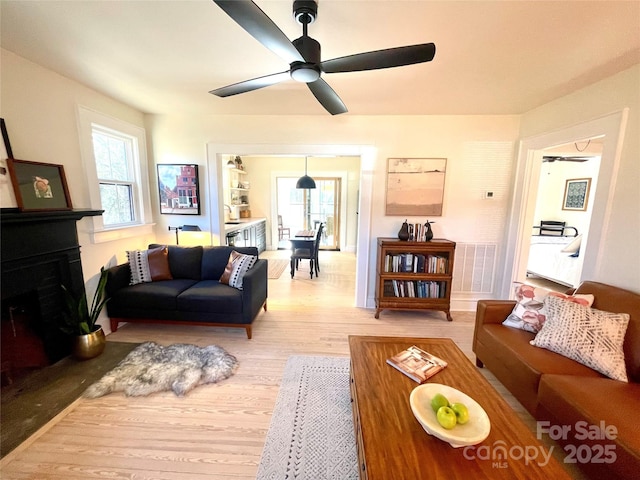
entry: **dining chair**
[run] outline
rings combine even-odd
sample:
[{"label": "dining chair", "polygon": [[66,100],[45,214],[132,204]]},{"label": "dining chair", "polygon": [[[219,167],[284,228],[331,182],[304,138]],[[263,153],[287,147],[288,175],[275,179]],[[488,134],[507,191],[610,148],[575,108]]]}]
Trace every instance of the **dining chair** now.
[{"label": "dining chair", "polygon": [[293,278],[296,270],[298,270],[299,260],[310,260],[310,278],[313,279],[314,271],[317,278],[320,270],[318,261],[319,255],[319,247],[321,240],[324,225],[320,223],[314,240],[296,240],[295,237],[292,241],[291,268],[291,278]]},{"label": "dining chair", "polygon": [[290,238],[290,228],[288,227],[283,227],[283,222],[282,217],[283,216],[279,215],[277,216],[278,222],[278,228],[279,240],[283,240],[285,233],[287,238]]}]

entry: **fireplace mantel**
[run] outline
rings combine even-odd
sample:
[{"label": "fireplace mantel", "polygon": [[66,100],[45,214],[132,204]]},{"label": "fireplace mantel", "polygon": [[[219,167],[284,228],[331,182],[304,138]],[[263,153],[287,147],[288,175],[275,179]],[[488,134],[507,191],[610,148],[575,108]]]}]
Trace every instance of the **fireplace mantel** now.
[{"label": "fireplace mantel", "polygon": [[3,318],[12,301],[18,307],[25,302],[24,298],[35,299],[40,332],[44,342],[46,352],[52,363],[68,353],[62,341],[57,327],[64,303],[62,297],[61,284],[77,295],[84,291],[84,284],[76,222],[84,217],[101,215],[103,210],[79,209],[60,211],[24,212],[3,209],[0,214],[1,262],[1,290]]}]

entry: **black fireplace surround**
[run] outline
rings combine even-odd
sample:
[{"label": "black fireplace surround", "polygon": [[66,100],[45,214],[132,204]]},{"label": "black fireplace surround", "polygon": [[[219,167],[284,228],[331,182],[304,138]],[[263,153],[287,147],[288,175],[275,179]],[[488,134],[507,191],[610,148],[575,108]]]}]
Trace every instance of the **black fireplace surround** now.
[{"label": "black fireplace surround", "polygon": [[84,291],[84,284],[76,222],[86,216],[102,215],[102,210],[79,209],[64,211],[28,212],[3,209],[0,214],[1,230],[1,267],[2,331],[3,343],[11,339],[6,337],[13,335],[8,323],[9,312],[26,312],[31,315],[31,322],[36,333],[42,340],[45,353],[51,364],[69,354],[69,346],[66,338],[58,328],[64,305],[61,287],[62,284],[77,296]]}]

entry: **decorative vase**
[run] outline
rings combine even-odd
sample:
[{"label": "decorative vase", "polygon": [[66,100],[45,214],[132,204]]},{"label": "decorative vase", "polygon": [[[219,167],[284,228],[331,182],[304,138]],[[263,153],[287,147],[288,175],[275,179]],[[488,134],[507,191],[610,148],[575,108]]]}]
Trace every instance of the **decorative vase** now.
[{"label": "decorative vase", "polygon": [[72,354],[76,359],[83,360],[87,360],[98,356],[105,350],[106,340],[102,327],[89,334],[79,335],[73,337],[72,344]]},{"label": "decorative vase", "polygon": [[433,236],[433,231],[432,231],[430,222],[426,222],[425,225],[426,229],[425,234],[425,241],[429,241],[432,240]]},{"label": "decorative vase", "polygon": [[399,229],[398,236],[399,240],[403,241],[407,241],[408,240],[410,236],[409,231],[409,226],[406,220],[404,221],[402,225],[400,231]]}]

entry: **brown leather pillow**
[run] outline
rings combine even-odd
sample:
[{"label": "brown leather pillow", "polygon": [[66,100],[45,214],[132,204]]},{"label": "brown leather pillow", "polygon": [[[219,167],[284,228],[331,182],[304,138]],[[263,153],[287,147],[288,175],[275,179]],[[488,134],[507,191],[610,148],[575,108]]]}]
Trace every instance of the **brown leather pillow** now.
[{"label": "brown leather pillow", "polygon": [[168,253],[168,246],[162,246],[148,250],[148,263],[152,281],[167,280],[173,279],[172,275],[169,268]]},{"label": "brown leather pillow", "polygon": [[219,280],[219,282],[228,285],[234,266],[234,262],[240,254],[234,250],[231,253],[227,264],[224,271]]}]

